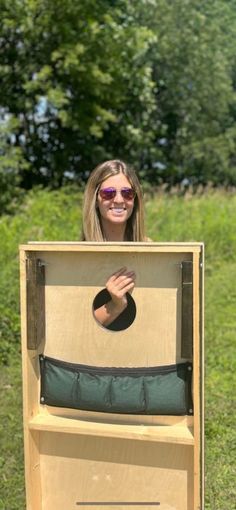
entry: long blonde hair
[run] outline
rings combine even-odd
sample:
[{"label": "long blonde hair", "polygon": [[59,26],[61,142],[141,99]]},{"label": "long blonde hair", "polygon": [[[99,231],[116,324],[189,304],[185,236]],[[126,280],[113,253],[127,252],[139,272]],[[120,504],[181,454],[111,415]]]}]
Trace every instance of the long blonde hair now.
[{"label": "long blonde hair", "polygon": [[96,205],[98,191],[103,181],[104,181],[109,177],[122,173],[126,176],[136,193],[132,215],[127,222],[125,236],[125,240],[130,241],[145,241],[144,228],[144,224],[143,201],[141,188],[135,171],[127,164],[120,160],[108,160],[97,166],[90,175],[86,186],[84,195],[83,218],[82,240],[87,241],[105,241],[104,234],[103,235],[99,211]]}]

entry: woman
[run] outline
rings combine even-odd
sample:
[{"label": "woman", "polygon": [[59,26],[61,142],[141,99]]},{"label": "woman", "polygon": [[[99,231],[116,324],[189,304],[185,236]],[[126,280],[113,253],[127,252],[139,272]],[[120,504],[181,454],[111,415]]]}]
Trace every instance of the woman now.
[{"label": "woman", "polygon": [[[114,241],[118,242],[131,241],[148,241],[144,234],[144,221],[142,191],[137,177],[133,169],[121,160],[109,160],[99,165],[94,169],[89,178],[85,189],[83,215],[83,225],[82,240],[87,241],[105,241],[109,242]],[[110,276],[106,284],[106,288],[109,294],[109,301],[93,311],[96,318],[103,326],[107,327],[111,326],[118,317],[124,317],[128,302],[127,297],[127,293],[131,293],[135,284],[135,272],[123,267]]]}]

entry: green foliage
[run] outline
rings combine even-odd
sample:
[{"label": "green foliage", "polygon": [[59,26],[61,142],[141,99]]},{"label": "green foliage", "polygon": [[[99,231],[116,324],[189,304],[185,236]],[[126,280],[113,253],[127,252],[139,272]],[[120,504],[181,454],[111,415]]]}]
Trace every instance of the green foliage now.
[{"label": "green foliage", "polygon": [[[236,115],[235,92],[236,65],[234,44],[236,29],[236,14],[235,3],[221,0],[177,0],[173,3],[166,0],[115,0],[111,2],[104,0],[83,2],[68,0],[23,0],[0,0],[1,16],[0,25],[2,50],[0,54],[1,108],[2,117],[16,123],[7,127],[7,146],[0,147],[0,169],[0,185],[4,175],[8,185],[2,196],[2,209],[9,202],[18,183],[26,189],[38,184],[49,185],[54,188],[59,187],[69,180],[84,181],[93,167],[102,160],[117,157],[129,160],[139,169],[141,177],[152,183],[168,182],[170,186],[187,178],[189,182],[236,184],[235,156],[236,140],[234,123]],[[10,184],[9,167],[13,176]]]},{"label": "green foliage", "polygon": [[[21,3],[15,0],[10,4],[2,1],[2,32],[6,45],[2,61],[2,106],[19,118],[20,125],[17,133],[22,137],[16,141],[21,145],[26,159],[30,166],[30,171],[21,173],[23,185],[30,187],[32,183],[41,183],[59,187],[71,173],[84,179],[86,170],[90,170],[98,161],[123,148],[126,153],[131,145],[137,152],[139,144],[150,143],[150,134],[145,134],[134,115],[139,116],[145,108],[147,117],[152,108],[149,104],[153,86],[150,64],[145,62],[145,56],[155,37],[148,27],[137,26],[134,19],[128,20],[122,12],[123,2],[118,2],[111,6],[105,0],[98,2],[91,0],[85,3],[64,0],[63,2],[37,1],[32,2],[27,0]],[[12,59],[14,66],[8,66]]]},{"label": "green foliage", "polygon": [[[160,191],[151,196],[146,193],[147,234],[155,241],[204,241],[206,245],[206,434],[206,500],[205,509],[210,510],[233,510],[235,501],[235,419],[234,415],[235,403],[235,332],[236,324],[235,315],[236,299],[235,284],[236,264],[236,237],[233,219],[236,214],[236,195],[217,190],[204,193],[179,195],[179,190],[174,190],[168,195]],[[81,193],[75,188],[68,187],[52,192],[39,189],[28,193],[16,216],[3,216],[0,222],[1,249],[0,253],[1,281],[0,285],[1,325],[0,360],[2,364],[0,374],[0,465],[2,473],[0,480],[0,510],[16,510],[24,508],[24,490],[21,400],[20,352],[19,337],[18,244],[33,240],[79,240],[81,220]]]},{"label": "green foliage", "polygon": [[205,190],[199,188],[199,193],[192,195],[189,191],[181,196],[178,194],[179,190],[173,188],[170,194],[162,193],[156,194],[146,202],[147,220],[148,233],[151,239],[161,241],[202,241],[206,243],[206,247],[208,266],[208,270],[212,264],[216,265],[223,259],[226,261],[236,260],[236,232],[234,223],[231,219],[234,217],[236,205],[236,196],[234,192],[230,193],[226,193],[223,189],[215,191],[213,189]]},{"label": "green foliage", "polygon": [[[163,180],[173,184],[187,178],[192,182],[206,183],[210,181],[215,183],[236,182],[234,155],[235,151],[235,133],[234,124],[235,92],[232,83],[232,58],[234,54],[231,37],[235,34],[235,10],[219,0],[213,0],[209,2],[200,1],[178,0],[170,3],[163,0],[154,3],[151,27],[158,36],[158,40],[151,58],[157,91],[157,111],[156,123],[159,122],[160,130],[156,132],[158,144],[163,141],[161,162],[166,166],[160,174]],[[226,28],[230,28],[230,38]],[[152,178],[155,179],[155,175],[152,171]]]},{"label": "green foliage", "polygon": [[21,388],[22,384],[20,356],[15,356],[10,367],[5,367],[1,370],[0,379],[1,382],[0,387],[0,469],[1,473],[0,482],[0,510],[23,510],[25,506],[24,475],[23,441],[22,438],[22,393]]},{"label": "green foliage", "polygon": [[17,129],[19,124],[17,119],[10,118],[10,119],[0,122],[0,191],[1,189],[0,198],[0,213],[13,211],[16,200],[20,200],[21,194],[19,188],[18,188],[20,180],[19,171],[21,169],[27,168],[27,164],[24,160],[21,148],[9,143],[8,139],[9,137],[9,133],[14,133],[14,130]]},{"label": "green foliage", "polygon": [[16,352],[20,353],[20,331],[19,308],[19,276],[18,245],[26,243],[29,239],[36,240],[78,240],[80,236],[81,198],[80,192],[72,187],[65,187],[59,192],[42,191],[41,189],[31,191],[15,216],[3,216],[0,221],[0,233],[1,243],[3,247],[0,252],[0,265],[1,269],[0,294],[0,365],[8,362],[12,355]]},{"label": "green foliage", "polygon": [[[236,382],[235,334],[236,324],[235,318],[236,296],[234,281],[236,273],[236,261],[224,261],[222,257],[218,264],[211,266],[210,274],[206,273],[206,424],[206,510],[221,509],[233,510],[236,496],[235,485],[235,456],[236,434],[235,426]],[[226,222],[230,223],[230,217]]]}]

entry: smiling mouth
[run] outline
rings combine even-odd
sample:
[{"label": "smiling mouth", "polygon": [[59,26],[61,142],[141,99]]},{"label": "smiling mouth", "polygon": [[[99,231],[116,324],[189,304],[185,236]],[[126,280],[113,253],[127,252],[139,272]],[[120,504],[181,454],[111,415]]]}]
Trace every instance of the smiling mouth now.
[{"label": "smiling mouth", "polygon": [[109,209],[115,212],[122,212],[126,210],[127,209],[123,207],[121,208],[112,207]]}]

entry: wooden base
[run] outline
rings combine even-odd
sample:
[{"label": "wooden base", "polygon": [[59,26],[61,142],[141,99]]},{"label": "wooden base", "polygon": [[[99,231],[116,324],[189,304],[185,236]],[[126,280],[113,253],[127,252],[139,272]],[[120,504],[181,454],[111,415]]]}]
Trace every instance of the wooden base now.
[{"label": "wooden base", "polygon": [[146,443],[142,441],[101,437],[81,436],[76,436],[69,434],[43,432],[40,436],[40,456],[42,496],[42,510],[57,509],[57,510],[74,509],[80,506],[90,506],[88,502],[109,504],[109,508],[113,508],[113,503],[119,504],[119,508],[126,509],[128,503],[134,502],[133,508],[138,504],[147,502],[141,507],[148,510],[153,502],[159,502],[161,510],[193,510],[193,447],[166,443]]}]

